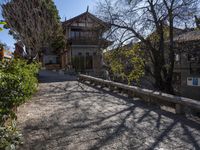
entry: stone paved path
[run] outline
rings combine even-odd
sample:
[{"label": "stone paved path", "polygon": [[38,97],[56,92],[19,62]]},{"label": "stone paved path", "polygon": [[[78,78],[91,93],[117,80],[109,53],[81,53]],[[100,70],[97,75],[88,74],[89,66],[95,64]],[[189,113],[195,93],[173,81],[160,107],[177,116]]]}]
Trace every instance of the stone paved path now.
[{"label": "stone paved path", "polygon": [[[200,124],[194,121],[188,120],[180,116],[172,114],[172,113],[159,110],[156,106],[147,106],[143,101],[136,99],[130,99],[123,95],[119,95],[115,93],[111,93],[106,90],[102,90],[78,83],[79,82],[71,80],[69,81],[43,83],[39,85],[40,90],[32,99],[32,100],[21,106],[18,110],[18,124],[22,130],[25,138],[25,142],[21,149],[24,150],[96,150],[100,149],[107,150],[133,150],[158,149],[163,150],[167,149],[172,150],[176,150],[181,149],[185,150],[190,149],[200,149]],[[50,79],[56,78],[56,81],[58,77],[55,76]]]}]

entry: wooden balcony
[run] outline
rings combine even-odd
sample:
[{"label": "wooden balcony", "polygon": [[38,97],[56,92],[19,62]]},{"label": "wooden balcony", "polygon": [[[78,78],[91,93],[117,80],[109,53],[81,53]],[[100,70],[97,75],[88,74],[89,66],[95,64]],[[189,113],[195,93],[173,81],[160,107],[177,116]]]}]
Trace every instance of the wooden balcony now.
[{"label": "wooden balcony", "polygon": [[105,48],[112,44],[112,42],[102,38],[103,39],[91,38],[70,38],[69,40],[68,38],[68,43],[71,45],[97,45],[103,48]]}]

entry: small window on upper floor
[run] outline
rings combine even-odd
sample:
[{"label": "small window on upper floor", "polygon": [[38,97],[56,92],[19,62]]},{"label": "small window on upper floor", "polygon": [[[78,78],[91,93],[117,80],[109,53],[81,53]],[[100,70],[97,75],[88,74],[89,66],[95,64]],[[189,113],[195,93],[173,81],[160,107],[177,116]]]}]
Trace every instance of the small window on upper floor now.
[{"label": "small window on upper floor", "polygon": [[80,56],[82,56],[82,53],[80,52],[77,54]]},{"label": "small window on upper floor", "polygon": [[80,38],[80,31],[75,29],[72,29],[70,33],[70,38],[71,38],[75,39]]}]

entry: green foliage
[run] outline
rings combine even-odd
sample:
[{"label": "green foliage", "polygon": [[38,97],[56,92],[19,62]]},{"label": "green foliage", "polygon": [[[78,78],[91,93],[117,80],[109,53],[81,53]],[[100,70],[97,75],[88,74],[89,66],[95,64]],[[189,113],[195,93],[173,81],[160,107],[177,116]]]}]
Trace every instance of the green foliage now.
[{"label": "green foliage", "polygon": [[[0,21],[0,25],[6,25],[6,22],[2,21]],[[0,31],[3,31],[3,29],[4,28],[0,27]]]},{"label": "green foliage", "polygon": [[[6,3],[2,5],[2,15],[8,24],[5,27],[10,29],[9,34],[10,34],[16,39],[19,41],[23,41],[23,43],[27,49],[27,53],[28,57],[33,58],[38,54],[42,52],[43,48],[52,48],[56,51],[59,51],[65,48],[65,40],[62,26],[58,12],[53,0],[36,0],[32,1],[28,0],[11,0]],[[38,10],[36,11],[29,11],[31,10]]]},{"label": "green foliage", "polygon": [[36,75],[38,71],[39,67],[38,63],[27,64],[26,60],[22,60],[16,59],[17,60],[13,60],[10,62],[3,62],[0,66],[0,96],[1,94],[0,101],[0,122],[2,122],[3,116],[7,115],[9,117],[14,117],[12,110],[14,107],[18,106],[22,103],[28,98],[36,91],[37,87],[37,80]]},{"label": "green foliage", "polygon": [[63,29],[60,23],[60,17],[57,9],[56,6],[52,0],[43,0],[43,4],[47,6],[46,7],[50,15],[51,16],[55,19],[51,19],[54,20],[56,22],[57,22],[54,26],[55,29],[52,38],[51,36],[52,41],[51,44],[52,42],[51,46],[56,50],[63,49],[65,46],[65,38],[63,33]]},{"label": "green foliage", "polygon": [[[160,35],[156,32],[153,32],[153,33],[149,35],[147,39],[148,39],[153,43],[158,43],[160,39]],[[163,36],[164,40],[169,40],[170,35],[169,31],[169,27],[168,26],[164,26],[163,29]],[[174,31],[174,35],[179,34],[175,32],[177,32],[178,32],[178,28],[177,31],[175,29]]]},{"label": "green foliage", "polygon": [[65,48],[65,44],[66,44],[64,39],[64,35],[57,35],[59,36],[54,37],[56,38],[52,37],[53,40],[51,46],[56,50],[64,49]]},{"label": "green foliage", "polygon": [[[12,120],[17,118],[16,117],[14,110],[16,107],[25,102],[37,89],[37,81],[36,74],[38,73],[40,64],[36,63],[36,62],[29,64],[25,60],[15,59],[16,60],[6,61],[1,61],[0,64],[0,118],[0,149],[13,150],[17,148],[15,147],[21,143],[21,135],[18,131],[16,127],[15,121],[13,121]],[[8,120],[11,120],[11,121],[12,122],[8,124]]]},{"label": "green foliage", "polygon": [[132,81],[134,81],[138,82],[140,78],[144,75],[144,61],[142,57],[142,53],[139,49],[139,45],[135,45],[130,49],[121,48],[111,52],[107,52],[105,55],[105,61],[110,65],[111,71],[115,74],[120,76],[123,80],[127,80],[129,85]]},{"label": "green foliage", "polygon": [[10,125],[4,126],[0,126],[0,149],[3,150],[13,150],[17,149],[17,146],[21,144],[22,144],[22,137],[21,133],[17,130],[16,125],[16,121],[14,120],[12,121],[11,121]]}]

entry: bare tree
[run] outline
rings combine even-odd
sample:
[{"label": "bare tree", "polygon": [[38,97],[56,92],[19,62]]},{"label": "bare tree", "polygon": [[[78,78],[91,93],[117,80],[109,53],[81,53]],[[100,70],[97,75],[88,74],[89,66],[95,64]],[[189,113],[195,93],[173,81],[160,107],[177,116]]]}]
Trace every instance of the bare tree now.
[{"label": "bare tree", "polygon": [[[10,29],[10,32],[16,39],[21,41],[26,47],[26,52],[30,60],[31,59],[32,59],[38,56],[38,55],[41,51],[43,47],[51,47],[51,46],[58,38],[60,41],[64,41],[64,37],[61,24],[59,20],[58,12],[52,0],[5,0],[5,2],[1,5],[2,7],[2,13],[5,20],[9,29]],[[63,44],[65,43],[60,43]]]},{"label": "bare tree", "polygon": [[191,25],[191,20],[193,21],[194,16],[197,12],[197,8],[200,0],[111,0],[105,0],[104,2],[100,1],[98,4],[99,13],[98,13],[101,18],[110,23],[112,27],[109,33],[111,38],[115,38],[116,43],[120,43],[120,45],[134,39],[136,41],[140,42],[143,48],[148,56],[150,63],[150,67],[149,72],[155,80],[155,87],[160,90],[170,93],[173,93],[172,82],[173,73],[174,65],[174,35],[177,31],[181,31],[174,27],[182,27],[186,24]]}]

